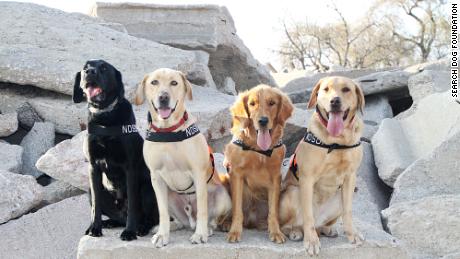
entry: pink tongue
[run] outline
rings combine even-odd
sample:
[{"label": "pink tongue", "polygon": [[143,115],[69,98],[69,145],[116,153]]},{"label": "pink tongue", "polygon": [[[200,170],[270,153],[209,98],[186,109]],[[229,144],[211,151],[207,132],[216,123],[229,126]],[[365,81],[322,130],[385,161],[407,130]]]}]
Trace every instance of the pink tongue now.
[{"label": "pink tongue", "polygon": [[88,91],[90,96],[90,98],[92,98],[97,95],[101,93],[102,92],[101,88],[97,87],[88,87]]},{"label": "pink tongue", "polygon": [[329,133],[330,134],[335,137],[339,136],[342,132],[344,127],[343,116],[343,112],[341,112],[331,113],[333,112],[329,113],[329,118],[327,126],[327,130]]},{"label": "pink tongue", "polygon": [[171,109],[169,108],[167,109],[159,109],[158,111],[161,118],[165,119],[169,117],[171,113]]},{"label": "pink tongue", "polygon": [[270,130],[259,130],[257,136],[257,145],[264,151],[268,150],[271,144],[271,137],[269,131]]}]

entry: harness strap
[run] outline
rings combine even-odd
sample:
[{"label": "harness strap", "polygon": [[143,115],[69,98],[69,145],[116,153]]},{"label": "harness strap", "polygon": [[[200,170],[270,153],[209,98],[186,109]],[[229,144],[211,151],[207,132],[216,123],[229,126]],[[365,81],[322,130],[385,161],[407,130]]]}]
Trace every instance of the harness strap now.
[{"label": "harness strap", "polygon": [[[215,164],[214,157],[212,151],[212,150],[209,146],[208,148],[210,152],[210,157],[212,168],[212,172],[206,183],[208,184],[211,180],[212,179],[214,174],[216,170],[215,169]],[[191,185],[185,189],[183,190],[178,190],[174,191],[176,192],[180,195],[189,195],[197,193],[195,192],[197,191],[187,192],[186,191],[193,187],[194,184],[192,180],[192,182]]]},{"label": "harness strap", "polygon": [[155,132],[148,130],[147,129],[146,138],[147,141],[156,142],[179,142],[190,138],[195,136],[199,134],[200,132],[199,128],[194,124],[193,124],[184,130],[176,132]]},{"label": "harness strap", "polygon": [[299,178],[297,173],[298,169],[298,167],[296,157],[296,153],[294,153],[290,161],[290,164],[289,169],[292,173],[296,180],[299,181]]},{"label": "harness strap", "polygon": [[271,149],[264,151],[255,149],[245,144],[242,140],[238,139],[234,139],[232,143],[242,148],[242,150],[247,151],[247,150],[256,152],[266,156],[271,157],[272,154],[274,149],[280,147],[284,145],[281,140]]},{"label": "harness strap", "polygon": [[90,134],[100,136],[119,136],[129,134],[138,133],[138,129],[137,129],[135,124],[122,125],[112,126],[108,126],[108,127],[100,125],[89,123],[88,126],[88,134]]}]

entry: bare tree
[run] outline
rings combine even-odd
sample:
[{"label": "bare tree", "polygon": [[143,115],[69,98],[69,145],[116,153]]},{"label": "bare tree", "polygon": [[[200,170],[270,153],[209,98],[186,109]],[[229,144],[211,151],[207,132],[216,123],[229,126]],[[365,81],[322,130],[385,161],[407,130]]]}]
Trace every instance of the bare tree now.
[{"label": "bare tree", "polygon": [[[445,46],[449,43],[443,36],[447,34],[446,28],[447,20],[443,8],[446,3],[442,0],[381,0],[377,2],[377,7],[384,11],[386,20],[391,26],[392,32],[394,36],[416,48],[420,61],[424,62],[428,60],[433,52],[433,47],[436,47],[435,56],[439,58],[446,55]],[[403,24],[409,20],[415,24],[415,29],[409,29]],[[401,11],[404,15],[400,16]],[[443,48],[444,50],[440,52]]]}]

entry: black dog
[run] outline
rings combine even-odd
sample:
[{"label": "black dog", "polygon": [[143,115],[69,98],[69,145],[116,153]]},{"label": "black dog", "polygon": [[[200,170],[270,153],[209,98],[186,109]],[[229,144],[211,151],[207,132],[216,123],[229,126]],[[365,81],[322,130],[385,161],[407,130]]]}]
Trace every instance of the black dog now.
[{"label": "black dog", "polygon": [[[142,236],[148,234],[151,228],[158,223],[159,218],[155,195],[151,184],[150,175],[143,158],[143,140],[135,126],[135,117],[130,103],[125,99],[121,73],[110,64],[102,60],[91,60],[86,63],[82,71],[76,74],[74,87],[73,102],[80,103],[85,92],[89,108],[87,149],[90,162],[89,174],[90,180],[90,199],[92,207],[91,216],[91,223],[85,234],[92,236],[102,236],[102,227],[126,226],[120,237],[123,241],[136,239],[136,235]],[[106,215],[110,219],[102,221],[102,214]]]}]

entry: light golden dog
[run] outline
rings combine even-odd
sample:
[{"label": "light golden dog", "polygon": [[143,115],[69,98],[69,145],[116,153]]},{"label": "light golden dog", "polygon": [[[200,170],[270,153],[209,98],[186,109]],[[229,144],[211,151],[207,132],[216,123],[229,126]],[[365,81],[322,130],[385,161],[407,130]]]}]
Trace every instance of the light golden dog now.
[{"label": "light golden dog", "polygon": [[303,236],[305,248],[310,255],[318,254],[320,249],[319,233],[329,236],[337,236],[337,231],[331,227],[341,216],[345,233],[350,242],[360,244],[363,238],[354,230],[352,222],[352,201],[356,178],[356,173],[363,156],[362,146],[359,145],[364,123],[356,114],[364,108],[364,97],[361,89],[350,79],[343,77],[328,77],[320,80],[314,88],[307,108],[316,107],[316,112],[312,116],[308,126],[307,133],[298,146],[295,155],[297,170],[292,165],[285,181],[287,187],[282,195],[280,205],[280,219],[282,231],[291,239],[298,240]]},{"label": "light golden dog", "polygon": [[[235,139],[225,147],[226,162],[230,164],[230,185],[232,200],[232,222],[227,238],[230,243],[240,241],[243,225],[247,227],[256,226],[263,229],[267,224],[267,199],[268,201],[268,226],[270,240],[279,243],[285,242],[285,237],[281,231],[279,225],[278,216],[281,174],[280,169],[286,151],[285,146],[280,143],[286,120],[292,115],[293,106],[288,97],[279,90],[265,85],[260,85],[252,89],[240,94],[237,101],[231,108],[233,119],[232,133]],[[243,221],[243,207],[246,214]]]},{"label": "light golden dog", "polygon": [[[144,143],[143,154],[147,165],[150,170],[153,188],[156,194],[160,217],[160,221],[157,233],[152,238],[152,243],[157,247],[165,246],[169,240],[170,227],[175,229],[185,226],[197,229],[190,239],[191,243],[205,243],[219,221],[224,219],[231,209],[231,201],[228,192],[221,183],[217,173],[214,168],[213,160],[204,135],[197,132],[198,128],[194,126],[195,119],[186,113],[185,98],[192,100],[192,86],[181,72],[169,69],[159,69],[146,75],[137,90],[135,104],[140,105],[147,99],[151,116],[151,130],[155,136],[168,137],[181,132],[188,138],[178,141],[169,140],[164,142],[149,141],[148,136]],[[174,225],[170,226],[170,214],[175,220]]]}]

